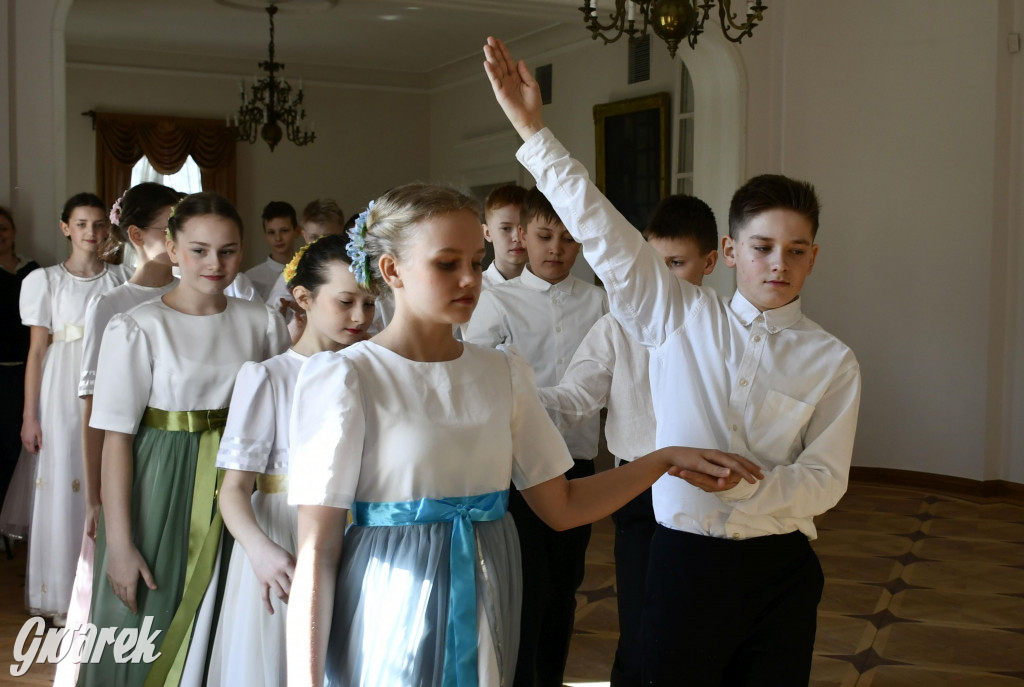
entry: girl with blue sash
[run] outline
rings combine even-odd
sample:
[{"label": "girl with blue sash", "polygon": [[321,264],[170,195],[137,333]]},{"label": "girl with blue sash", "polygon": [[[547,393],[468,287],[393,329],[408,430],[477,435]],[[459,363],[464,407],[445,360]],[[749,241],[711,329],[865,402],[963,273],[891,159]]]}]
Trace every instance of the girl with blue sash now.
[{"label": "girl with blue sash", "polygon": [[[289,686],[466,686],[511,684],[515,669],[521,596],[519,548],[513,521],[506,513],[509,482],[514,483],[538,515],[554,529],[575,527],[611,514],[669,470],[700,480],[711,490],[758,478],[757,468],[737,455],[670,446],[614,471],[568,482],[562,474],[573,465],[564,441],[538,400],[530,367],[511,350],[482,348],[455,340],[452,326],[468,322],[480,293],[484,246],[475,201],[453,190],[423,185],[394,188],[372,205],[350,232],[354,274],[365,289],[389,288],[395,299],[395,316],[384,330],[369,340],[338,352],[313,355],[300,372],[293,401],[289,471],[289,502],[298,506],[298,558],[290,597],[287,638]],[[354,522],[341,541],[348,511]]]},{"label": "girl with blue sash", "polygon": [[375,313],[375,299],[359,287],[349,269],[345,236],[327,235],[303,247],[282,271],[305,325],[301,338],[292,348],[264,362],[245,362],[236,380],[225,430],[217,458],[217,467],[227,470],[218,500],[225,525],[235,538],[212,652],[206,687],[276,687],[286,684],[285,638],[288,596],[295,567],[297,512],[287,501],[289,426],[293,393],[300,369],[310,355],[324,351],[335,351],[365,339]]},{"label": "girl with blue sash", "polygon": [[282,318],[267,305],[224,296],[224,291],[237,274],[241,259],[241,219],[228,201],[212,192],[189,195],[177,205],[168,223],[168,254],[181,269],[181,279],[171,292],[111,318],[102,339],[96,375],[91,426],[105,431],[102,459],[102,513],[96,542],[91,623],[99,628],[140,629],[157,632],[155,643],[160,655],[154,662],[119,663],[111,646],[102,653],[99,662],[82,664],[78,684],[97,687],[202,685],[213,622],[222,525],[216,502],[221,475],[214,465],[237,372],[245,361],[266,359],[283,351],[290,341]]}]

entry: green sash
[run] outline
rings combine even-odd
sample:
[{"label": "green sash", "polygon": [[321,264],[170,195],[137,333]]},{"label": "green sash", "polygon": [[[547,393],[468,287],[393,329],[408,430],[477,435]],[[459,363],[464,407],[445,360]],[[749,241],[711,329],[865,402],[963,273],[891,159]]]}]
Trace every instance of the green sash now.
[{"label": "green sash", "polygon": [[217,496],[223,477],[223,471],[216,469],[216,459],[229,409],[202,411],[168,411],[146,408],[141,424],[164,431],[201,432],[195,476],[190,517],[188,554],[183,595],[159,648],[161,654],[149,671],[144,687],[162,687],[166,685],[178,685],[183,669],[193,628],[194,619],[212,576],[222,529],[222,520],[217,503]]}]

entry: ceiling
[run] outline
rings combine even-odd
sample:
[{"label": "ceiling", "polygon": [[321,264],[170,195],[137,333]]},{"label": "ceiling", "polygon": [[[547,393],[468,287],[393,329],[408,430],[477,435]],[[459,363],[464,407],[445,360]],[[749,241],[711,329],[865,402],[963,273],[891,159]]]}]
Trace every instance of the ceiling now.
[{"label": "ceiling", "polygon": [[[279,62],[426,75],[469,58],[478,59],[486,35],[496,35],[510,42],[531,41],[532,47],[563,44],[571,25],[581,39],[588,37],[577,8],[581,0],[278,0],[280,10],[275,18],[275,45]],[[254,62],[265,58],[269,36],[267,16],[260,0],[74,0],[66,22],[66,41],[70,57],[76,53],[93,55],[147,52],[173,54],[194,59],[200,57],[243,59]]]}]

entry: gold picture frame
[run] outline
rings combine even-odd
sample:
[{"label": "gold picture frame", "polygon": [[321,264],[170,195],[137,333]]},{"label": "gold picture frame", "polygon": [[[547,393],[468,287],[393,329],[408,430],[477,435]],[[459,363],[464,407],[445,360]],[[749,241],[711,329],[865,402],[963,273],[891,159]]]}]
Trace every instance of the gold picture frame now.
[{"label": "gold picture frame", "polygon": [[622,214],[638,229],[644,229],[659,201],[670,194],[670,95],[666,91],[650,95],[594,106],[596,157],[596,184]]}]

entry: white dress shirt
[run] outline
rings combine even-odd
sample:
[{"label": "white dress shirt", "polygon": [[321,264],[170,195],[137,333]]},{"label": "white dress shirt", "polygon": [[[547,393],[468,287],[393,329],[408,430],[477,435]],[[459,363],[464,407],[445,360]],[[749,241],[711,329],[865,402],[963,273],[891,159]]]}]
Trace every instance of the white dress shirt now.
[{"label": "white dress shirt", "polygon": [[590,181],[585,168],[546,129],[533,136],[517,153],[572,234],[581,243],[585,257],[608,289],[612,311],[629,333],[651,349],[650,375],[657,425],[656,446],[678,445],[716,448],[741,454],[762,465],[766,478],[753,485],[743,481],[721,494],[706,493],[680,479],[664,476],[653,486],[655,517],[664,526],[683,531],[739,539],[800,530],[810,538],[817,536],[812,517],[832,508],[846,490],[859,405],[861,384],[859,365],[848,347],[803,315],[799,299],[781,308],[760,312],[738,292],[730,299],[721,298],[709,287],[696,287],[673,276],[660,257]]},{"label": "white dress shirt", "polygon": [[567,370],[557,386],[538,388],[538,395],[558,429],[566,431],[593,417],[605,406],[608,410],[605,427],[605,435],[609,451],[617,458],[629,461],[655,450],[655,418],[648,374],[649,356],[647,349],[628,335],[612,314],[607,314],[597,321],[588,333],[572,358]]},{"label": "white dress shirt", "polygon": [[496,263],[492,261],[490,265],[482,272],[482,288],[486,289],[496,285],[504,283],[507,281],[497,268]]},{"label": "white dress shirt", "polygon": [[[470,322],[463,327],[463,340],[485,346],[512,345],[533,368],[538,387],[555,385],[564,374],[575,351],[593,324],[608,312],[607,298],[601,288],[584,282],[571,275],[554,286],[525,269],[522,275],[482,292]],[[591,459],[597,454],[600,420],[596,415],[575,429],[562,433],[573,459]]]},{"label": "white dress shirt", "polygon": [[260,298],[265,302],[278,277],[281,276],[286,265],[276,261],[272,257],[268,257],[265,261],[254,267],[246,271],[245,274],[252,282]]}]

